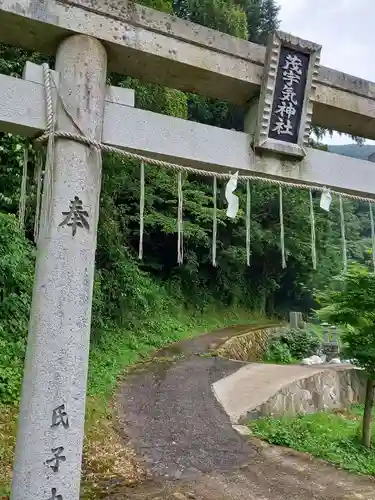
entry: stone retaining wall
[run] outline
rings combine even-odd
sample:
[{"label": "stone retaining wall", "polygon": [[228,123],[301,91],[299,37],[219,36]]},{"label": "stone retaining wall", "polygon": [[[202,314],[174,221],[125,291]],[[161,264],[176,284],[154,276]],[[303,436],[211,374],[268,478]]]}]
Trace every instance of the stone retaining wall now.
[{"label": "stone retaining wall", "polygon": [[312,413],[324,410],[335,409],[345,409],[356,403],[363,403],[365,394],[365,385],[366,381],[362,371],[349,366],[332,369],[324,369],[320,372],[308,377],[300,379],[283,388],[276,394],[265,402],[249,412],[246,416],[242,418],[240,424],[248,420],[263,417],[270,416],[278,418],[284,416],[296,416],[302,414]]},{"label": "stone retaining wall", "polygon": [[231,359],[243,361],[254,362],[261,361],[267,348],[268,343],[270,338],[274,336],[279,336],[285,328],[283,327],[268,327],[249,332],[232,338],[226,342],[217,351],[218,356],[225,357]]}]

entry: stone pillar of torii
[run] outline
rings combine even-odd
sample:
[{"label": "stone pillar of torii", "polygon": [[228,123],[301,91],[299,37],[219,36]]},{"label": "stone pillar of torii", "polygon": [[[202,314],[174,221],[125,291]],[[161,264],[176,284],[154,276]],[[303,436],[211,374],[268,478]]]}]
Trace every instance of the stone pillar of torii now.
[{"label": "stone pillar of torii", "polygon": [[[55,131],[83,134],[92,141],[173,163],[222,172],[234,171],[315,186],[326,186],[341,192],[375,199],[375,174],[373,162],[338,156],[307,147],[311,123],[375,140],[375,84],[319,66],[321,46],[280,32],[273,34],[266,48],[124,1],[100,2],[93,0],[0,0],[0,41],[50,54],[57,51],[56,68],[52,71]],[[53,158],[43,196],[44,223],[39,236],[35,276],[12,488],[12,500],[78,500],[79,496],[93,284],[101,176],[101,150],[72,138],[62,138],[56,135],[53,148]],[[128,74],[154,82],[248,106],[244,132],[229,131],[141,110],[134,108],[134,91],[106,86],[107,69]],[[22,80],[0,75],[0,130],[32,137],[43,132],[47,124],[43,68],[28,62]]]}]

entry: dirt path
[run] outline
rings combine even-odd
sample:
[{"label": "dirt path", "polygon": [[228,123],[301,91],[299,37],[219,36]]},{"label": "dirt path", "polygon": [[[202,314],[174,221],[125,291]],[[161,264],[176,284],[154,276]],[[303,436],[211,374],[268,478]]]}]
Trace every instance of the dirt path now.
[{"label": "dirt path", "polygon": [[[145,465],[150,479],[146,483],[131,489],[122,488],[110,499],[175,500],[197,499],[204,500],[233,500],[356,499],[375,500],[375,482],[370,479],[340,471],[320,461],[311,459],[306,455],[266,445],[257,440],[244,438],[234,431],[228,417],[215,398],[211,387],[214,382],[235,372],[245,363],[210,357],[202,357],[195,355],[206,351],[212,346],[235,334],[232,328],[178,344],[160,353],[160,357],[150,364],[134,371],[121,385],[118,399],[119,419],[122,431]],[[164,358],[171,354],[180,355],[177,359],[169,360]]]},{"label": "dirt path", "polygon": [[251,464],[245,465],[232,471],[222,472],[213,471],[209,473],[197,475],[194,479],[174,481],[151,480],[134,489],[122,489],[116,496],[110,496],[111,500],[222,500],[350,500],[375,500],[375,485],[373,480],[338,470],[323,462],[305,455],[285,449],[273,447],[250,439],[250,444],[257,452],[257,457],[253,459]]}]

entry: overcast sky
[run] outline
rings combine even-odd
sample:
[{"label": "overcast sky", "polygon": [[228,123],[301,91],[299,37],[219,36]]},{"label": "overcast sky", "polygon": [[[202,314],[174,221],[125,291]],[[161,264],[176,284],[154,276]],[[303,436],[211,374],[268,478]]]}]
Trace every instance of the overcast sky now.
[{"label": "overcast sky", "polygon": [[[375,82],[375,45],[374,41],[375,21],[375,0],[276,0],[281,7],[280,15],[281,23],[280,28],[285,31],[322,45],[322,51],[321,64],[350,74],[359,77]],[[327,138],[326,142],[334,144],[346,144],[352,142],[348,136],[335,134],[333,139]],[[375,144],[374,140],[367,143]]]}]

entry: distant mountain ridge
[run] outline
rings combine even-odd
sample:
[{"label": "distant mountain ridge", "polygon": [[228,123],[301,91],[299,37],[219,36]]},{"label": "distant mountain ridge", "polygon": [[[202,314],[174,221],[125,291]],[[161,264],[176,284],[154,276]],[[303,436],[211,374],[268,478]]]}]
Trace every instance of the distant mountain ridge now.
[{"label": "distant mountain ridge", "polygon": [[348,144],[346,145],[328,145],[328,151],[350,157],[362,159],[366,159],[367,160],[370,154],[375,153],[375,145],[366,145]]}]

